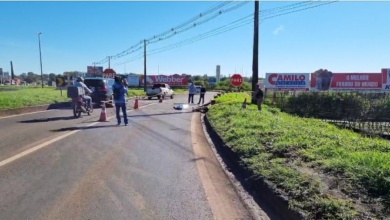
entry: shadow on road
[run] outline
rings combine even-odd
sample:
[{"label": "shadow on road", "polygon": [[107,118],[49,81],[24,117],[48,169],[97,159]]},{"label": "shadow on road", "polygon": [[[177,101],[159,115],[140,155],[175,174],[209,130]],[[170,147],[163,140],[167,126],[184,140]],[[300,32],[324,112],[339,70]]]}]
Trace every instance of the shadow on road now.
[{"label": "shadow on road", "polygon": [[57,117],[47,118],[33,119],[29,120],[19,121],[21,123],[33,123],[46,122],[55,121],[64,120],[68,120],[77,119],[73,116],[70,116],[66,117]]},{"label": "shadow on road", "polygon": [[77,127],[68,127],[59,129],[51,130],[49,131],[54,132],[71,131],[78,130],[84,130],[100,128],[117,127],[122,127],[124,126],[112,125],[103,125],[98,126],[93,126]]},{"label": "shadow on road", "polygon": [[178,114],[193,113],[192,111],[185,112],[178,110],[177,112],[163,113],[150,114],[136,115],[128,115],[128,118],[135,117],[148,117],[158,115],[165,115]]},{"label": "shadow on road", "polygon": [[191,162],[195,162],[199,160],[206,160],[206,158],[204,157],[197,157],[199,158],[194,158],[189,161]]}]

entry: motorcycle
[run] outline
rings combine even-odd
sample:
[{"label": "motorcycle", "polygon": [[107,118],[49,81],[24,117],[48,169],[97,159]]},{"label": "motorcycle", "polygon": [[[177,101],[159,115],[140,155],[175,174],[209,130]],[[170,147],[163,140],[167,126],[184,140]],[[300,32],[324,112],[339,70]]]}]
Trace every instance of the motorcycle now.
[{"label": "motorcycle", "polygon": [[[84,100],[82,95],[79,96],[74,98],[72,98],[72,104],[71,104],[73,112],[74,117],[79,118],[81,115],[81,113],[87,113],[89,116],[93,111],[93,107],[90,107],[85,100]],[[91,104],[92,106],[92,103]]]}]

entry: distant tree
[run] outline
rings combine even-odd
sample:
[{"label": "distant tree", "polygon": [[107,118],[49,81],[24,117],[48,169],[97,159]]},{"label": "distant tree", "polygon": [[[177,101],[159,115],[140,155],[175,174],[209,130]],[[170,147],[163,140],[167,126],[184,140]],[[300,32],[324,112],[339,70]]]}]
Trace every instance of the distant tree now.
[{"label": "distant tree", "polygon": [[49,80],[51,81],[55,81],[56,75],[57,74],[51,73],[49,75]]},{"label": "distant tree", "polygon": [[20,77],[21,81],[26,81],[27,75],[26,73],[22,73],[21,75],[20,73]]},{"label": "distant tree", "polygon": [[36,83],[38,80],[39,79],[37,74],[36,74],[32,72],[28,72],[27,75],[26,79],[24,80],[28,83]]}]

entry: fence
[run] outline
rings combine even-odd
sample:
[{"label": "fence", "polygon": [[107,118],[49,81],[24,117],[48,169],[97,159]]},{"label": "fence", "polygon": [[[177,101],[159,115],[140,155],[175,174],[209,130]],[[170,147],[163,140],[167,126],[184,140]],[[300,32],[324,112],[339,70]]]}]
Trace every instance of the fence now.
[{"label": "fence", "polygon": [[379,92],[332,92],[266,92],[265,97],[265,104],[277,107],[285,112],[302,117],[312,118],[316,118],[333,123],[344,128],[349,128],[365,132],[371,134],[382,134],[390,133],[390,93]]}]

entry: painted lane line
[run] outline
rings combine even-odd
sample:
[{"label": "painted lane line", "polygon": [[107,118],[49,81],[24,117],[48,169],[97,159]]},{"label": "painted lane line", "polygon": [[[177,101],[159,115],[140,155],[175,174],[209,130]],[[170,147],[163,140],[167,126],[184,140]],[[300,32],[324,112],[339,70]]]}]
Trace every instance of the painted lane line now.
[{"label": "painted lane line", "polygon": [[[94,122],[85,126],[81,126],[79,130],[70,131],[62,135],[45,142],[38,145],[20,153],[13,156],[0,162],[0,167],[1,167],[10,163],[14,161],[32,153],[49,145],[53,143],[63,139],[82,130],[82,128],[86,127],[90,127],[102,122],[96,121],[98,122]],[[149,104],[138,108],[144,108],[155,104],[156,103],[151,103],[153,104]],[[107,119],[110,119],[115,117],[117,116],[112,116]],[[134,111],[134,109],[126,111],[129,112]]]},{"label": "painted lane line", "polygon": [[11,157],[0,162],[0,167],[1,167],[14,161],[22,157],[32,153],[50,144],[62,139],[71,135],[79,131],[77,130],[73,131],[71,131],[53,139],[38,145],[20,153]]}]

